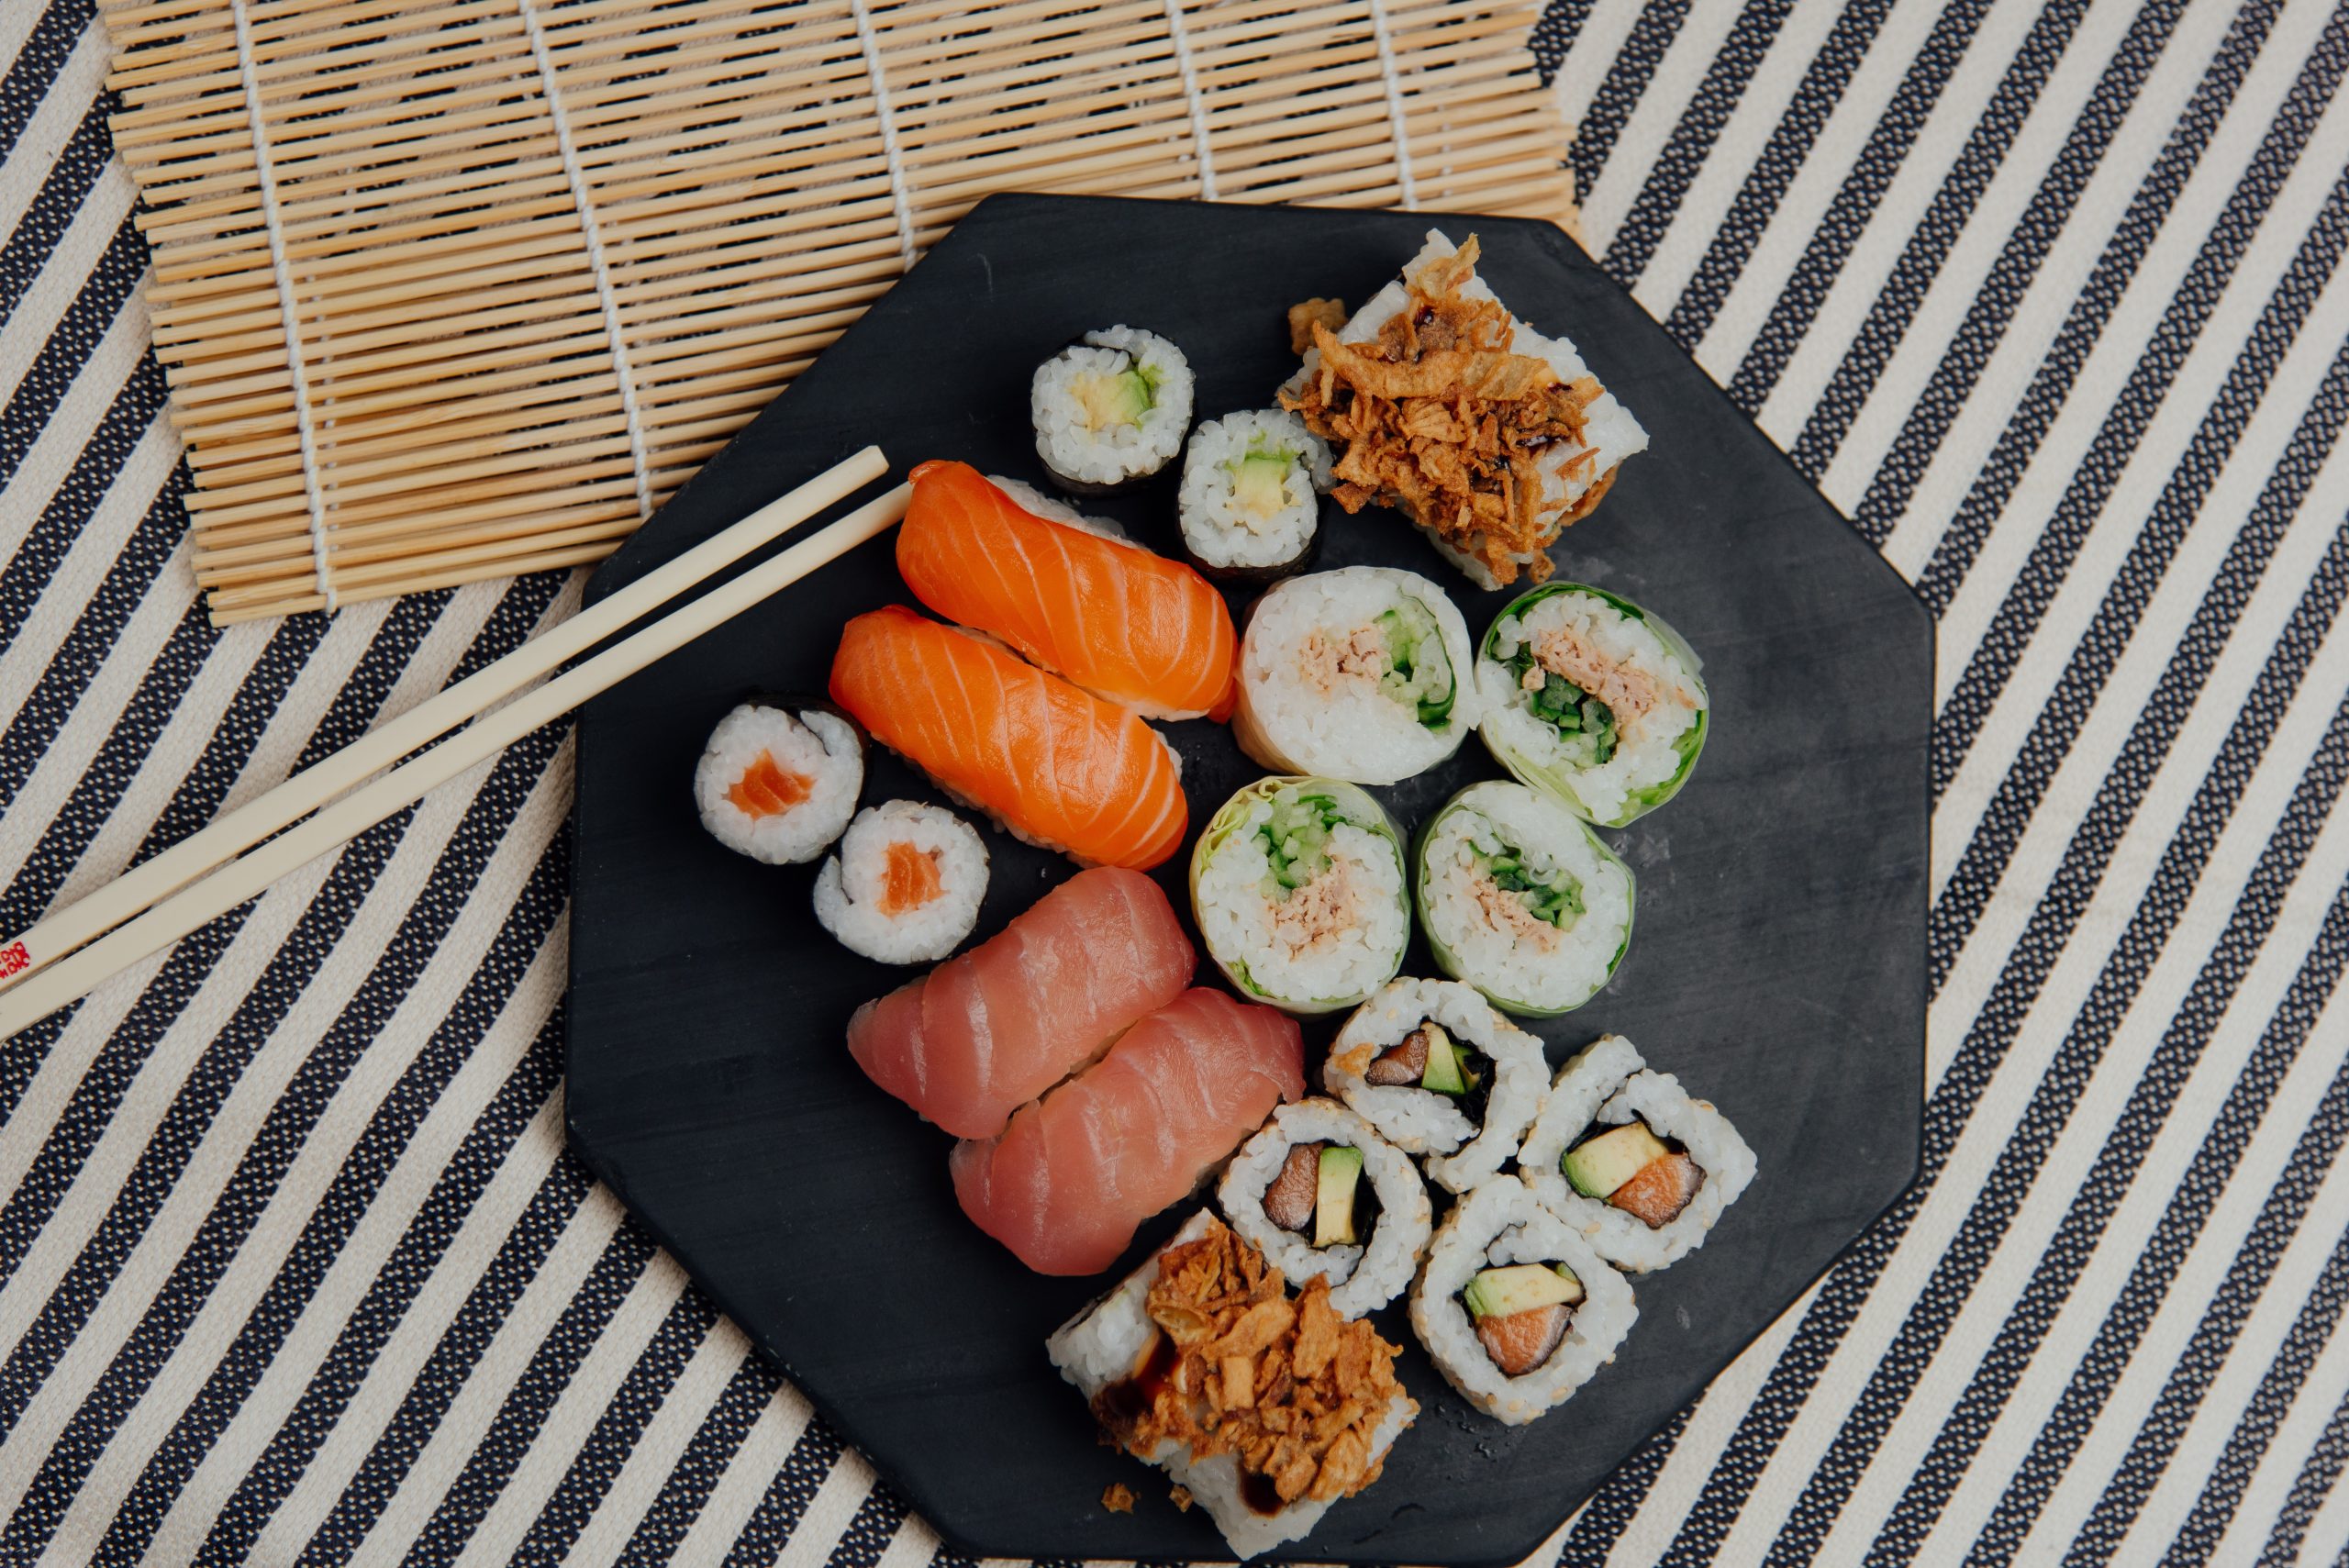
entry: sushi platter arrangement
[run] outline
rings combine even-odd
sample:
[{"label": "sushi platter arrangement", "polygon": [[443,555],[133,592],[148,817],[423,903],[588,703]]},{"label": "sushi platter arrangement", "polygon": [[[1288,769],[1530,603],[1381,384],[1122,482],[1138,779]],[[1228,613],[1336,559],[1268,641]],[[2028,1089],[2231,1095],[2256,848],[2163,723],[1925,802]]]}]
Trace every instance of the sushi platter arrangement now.
[{"label": "sushi platter arrangement", "polygon": [[[874,338],[868,379],[969,281],[994,297],[1018,245],[982,210],[736,445],[752,455],[877,439],[911,484],[896,531],[664,672],[658,695],[626,689],[634,734],[605,698],[583,725],[570,1118],[587,1160],[948,1539],[984,1554],[1485,1562],[1520,1558],[1907,1182],[1920,1095],[1922,960],[1899,945],[1910,893],[1921,911],[1922,725],[1881,701],[1808,720],[1859,787],[1851,834],[1777,818],[1830,771],[1787,751],[1760,669],[1780,638],[1731,609],[1717,506],[1660,518],[1648,499],[1686,495],[1687,395],[1626,352],[1624,300],[1577,321],[1523,224],[1191,209],[1280,236],[1286,276],[1232,263],[1192,281],[1184,306],[1077,258],[936,343],[984,339],[985,384],[871,390],[825,374]],[[765,477],[729,450],[670,510],[712,517]],[[1182,223],[1154,203],[1041,202],[1058,220]],[[1787,523],[1760,510],[1747,577],[1785,585]],[[1916,674],[1909,655],[1831,674],[1838,694]],[[1821,924],[1856,914],[1887,946],[1871,968]],[[1815,641],[1852,647],[1823,601],[1787,601]],[[1862,628],[1889,640],[1903,617],[1859,595]],[[1292,217],[1353,238],[1342,252],[1304,239]],[[928,316],[889,306],[935,278]],[[1742,499],[1800,498],[1777,474]]]}]

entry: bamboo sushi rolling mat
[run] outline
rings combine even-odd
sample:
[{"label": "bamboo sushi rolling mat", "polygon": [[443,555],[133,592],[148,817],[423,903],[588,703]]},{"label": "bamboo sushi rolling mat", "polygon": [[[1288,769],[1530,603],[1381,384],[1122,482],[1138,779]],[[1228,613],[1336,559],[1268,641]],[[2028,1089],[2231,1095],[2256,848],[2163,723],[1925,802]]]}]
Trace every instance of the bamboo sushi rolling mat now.
[{"label": "bamboo sushi rolling mat", "polygon": [[[1589,244],[1913,583],[1939,617],[1940,656],[1928,1162],[1919,1189],[1544,1548],[1548,1563],[2332,1563],[2349,1542],[2349,10],[2317,0],[1559,0],[1533,37],[1559,87]],[[556,726],[0,1051],[0,1563],[662,1562],[923,1567],[937,1543],[563,1152],[560,1105],[570,740]],[[264,278],[233,273],[237,347],[182,333],[151,356],[135,180],[108,140],[108,36],[87,0],[0,5],[0,927],[19,928],[572,609],[576,573],[469,583],[342,607],[214,628],[182,505],[228,494],[211,455],[188,467],[167,393],[205,378],[196,353],[250,355],[250,426],[217,439],[275,443],[261,513],[291,548],[284,604],[306,603],[309,519]],[[848,312],[969,195],[927,139],[940,114],[893,55],[910,217],[900,223],[879,149],[811,228],[777,211],[773,250],[839,279]],[[787,369],[840,323],[723,306],[757,374],[678,383],[656,353],[638,370],[654,496],[740,414],[725,399]],[[606,398],[562,483],[577,513],[532,517],[556,490],[535,467],[508,521],[623,531],[641,506],[600,319],[550,325],[579,359],[573,407]],[[513,198],[580,285],[579,213],[509,8],[412,2],[464,50],[490,47],[531,163]],[[635,177],[599,163],[589,8],[538,14],[594,187]],[[1274,178],[1241,154],[1281,82],[1216,87],[1219,194]],[[1322,198],[1395,200],[1381,91],[1364,123],[1313,156],[1362,158]],[[1133,109],[1175,117],[1152,189],[1201,183],[1162,61]],[[620,340],[651,348],[660,285],[628,273]],[[231,110],[212,172],[234,213],[251,199]],[[316,340],[328,294],[300,292],[306,367],[354,346]],[[247,0],[260,39],[307,12]],[[492,112],[465,77],[449,85],[450,119]],[[522,423],[476,438],[543,464]],[[1390,29],[1420,28],[1440,6],[1388,5]],[[1157,6],[1101,14],[1155,38]],[[1125,93],[1111,69],[1053,95]],[[727,271],[709,281],[756,296],[763,273]]]},{"label": "bamboo sushi rolling mat", "polygon": [[1010,187],[1570,216],[1563,124],[1525,47],[1534,6],[1456,0],[1026,0],[976,11],[963,0],[107,0],[101,10],[115,53],[113,143],[139,185],[155,262],[149,313],[190,466],[195,567],[217,625],[597,559],[610,551],[984,194]]}]

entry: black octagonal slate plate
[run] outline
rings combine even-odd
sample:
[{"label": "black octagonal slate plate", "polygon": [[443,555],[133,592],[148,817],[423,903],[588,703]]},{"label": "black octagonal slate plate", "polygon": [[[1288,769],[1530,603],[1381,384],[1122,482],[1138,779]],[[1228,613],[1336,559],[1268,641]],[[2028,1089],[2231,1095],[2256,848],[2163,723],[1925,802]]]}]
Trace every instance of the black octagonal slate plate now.
[{"label": "black octagonal slate plate", "polygon": [[[1019,195],[986,200],[597,573],[605,594],[869,440],[883,444],[897,474],[934,455],[1041,481],[1025,410],[1031,367],[1083,329],[1124,321],[1174,338],[1197,370],[1201,417],[1263,405],[1291,369],[1284,307],[1312,294],[1360,303],[1395,273],[1431,226],[1481,237],[1489,283],[1531,325],[1568,336],[1651,432],[1652,445],[1556,552],[1561,575],[1612,587],[1672,620],[1705,658],[1714,728],[1694,779],[1676,800],[1613,839],[1639,878],[1637,930],[1615,981],[1585,1009],[1539,1026],[1556,1060],[1605,1030],[1620,1031],[1734,1119],[1758,1153],[1761,1174],[1698,1253],[1636,1286],[1641,1316],[1614,1364],[1541,1423],[1509,1429],[1469,1411],[1413,1349],[1404,1378],[1424,1408],[1375,1485],[1291,1550],[1297,1560],[1472,1565],[1517,1562],[1780,1313],[1911,1181],[1919,1154],[1923,1064],[1930,619],[1903,584],[1653,321],[1553,227],[1531,221]],[[1179,1514],[1153,1473],[1098,1446],[1081,1400],[1052,1373],[1041,1341],[1104,1282],[1035,1277],[960,1217],[946,1175],[947,1139],[863,1079],[841,1043],[851,1011],[907,976],[845,953],[813,921],[809,868],[771,869],[725,851],[698,829],[689,780],[709,727],[750,689],[820,689],[842,618],[907,595],[883,539],[649,669],[584,710],[579,747],[567,1095],[571,1139],[592,1168],[913,1507],[963,1551],[1007,1558],[1228,1558],[1201,1513]],[[1506,596],[1478,594],[1394,516],[1325,511],[1323,567],[1367,562],[1414,568],[1443,584],[1479,632]],[[1167,726],[1184,759],[1195,830],[1253,769],[1217,725]],[[986,937],[1072,868],[990,831],[995,873],[977,935]],[[1381,794],[1408,825],[1460,785],[1500,772],[1473,739],[1450,765]],[[1174,539],[1173,473],[1096,506],[1164,550]],[[939,797],[894,759],[879,756],[864,798]],[[1122,1517],[1099,1503],[1110,1482],[1132,1483],[1142,1501]],[[1122,1270],[1177,1223],[1180,1208],[1148,1225]],[[1180,908],[1189,845],[1160,874]],[[1380,1317],[1389,1339],[1408,1341],[1399,1305]],[[1330,1025],[1308,1029],[1311,1078]],[[1419,944],[1406,973],[1433,973]]]}]

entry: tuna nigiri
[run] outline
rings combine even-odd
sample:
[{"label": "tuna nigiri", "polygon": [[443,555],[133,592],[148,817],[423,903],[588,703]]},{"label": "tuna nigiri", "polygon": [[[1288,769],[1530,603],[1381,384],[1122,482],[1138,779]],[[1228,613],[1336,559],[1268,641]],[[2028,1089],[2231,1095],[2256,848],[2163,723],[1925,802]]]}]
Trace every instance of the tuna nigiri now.
[{"label": "tuna nigiri", "polygon": [[1102,1060],[1034,1105],[1017,1111],[999,1140],[958,1144],[949,1162],[959,1201],[971,1219],[1038,1273],[1061,1276],[1097,1273],[1113,1263],[1144,1219],[1190,1193],[1207,1169],[1226,1157],[1280,1103],[1296,1101],[1303,1093],[1301,1037],[1296,1022],[1279,1012],[1205,987],[1192,989],[1130,1029]]},{"label": "tuna nigiri", "polygon": [[1179,996],[1195,971],[1195,952],[1163,892],[1140,873],[1105,867],[1083,872],[1046,895],[996,936],[857,1011],[847,1030],[850,1053],[876,1084],[957,1138],[989,1138],[1000,1133],[1013,1111],[1097,1056],[1117,1033]]},{"label": "tuna nigiri", "polygon": [[1147,870],[1171,857],[1185,833],[1188,815],[1174,755],[1161,737],[1131,714],[1025,663],[1001,647],[893,606],[852,618],[844,628],[829,681],[831,696],[877,740],[914,762],[950,790],[995,815],[1016,833],[1091,862]]},{"label": "tuna nigiri", "polygon": [[930,462],[913,470],[913,493],[896,542],[896,562],[905,582],[926,605],[952,620],[995,634],[1031,661],[1086,689],[1152,718],[1226,717],[1233,705],[1236,637],[1221,595],[1193,569],[1131,544],[1033,514],[965,462]]}]

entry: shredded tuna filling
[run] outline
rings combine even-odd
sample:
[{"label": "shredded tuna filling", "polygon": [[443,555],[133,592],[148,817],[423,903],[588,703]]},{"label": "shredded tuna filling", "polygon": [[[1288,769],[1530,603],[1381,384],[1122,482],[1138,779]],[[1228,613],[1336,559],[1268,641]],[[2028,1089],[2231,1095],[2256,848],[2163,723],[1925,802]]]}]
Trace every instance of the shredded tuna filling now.
[{"label": "shredded tuna filling", "polygon": [[[1319,373],[1279,402],[1341,450],[1331,495],[1351,513],[1375,503],[1398,506],[1460,552],[1478,560],[1502,585],[1516,580],[1521,556],[1533,555],[1527,572],[1536,584],[1549,577],[1553,565],[1541,551],[1596,504],[1606,481],[1586,470],[1596,459],[1586,439],[1586,410],[1602,391],[1593,377],[1563,384],[1546,361],[1511,352],[1515,328],[1498,302],[1464,296],[1480,250],[1474,236],[1453,255],[1432,262],[1408,282],[1409,306],[1386,320],[1375,341],[1340,342],[1323,300],[1291,309],[1292,339],[1307,334],[1320,354]],[[1592,483],[1578,501],[1544,498],[1540,460],[1562,441],[1578,450],[1566,473]]]},{"label": "shredded tuna filling", "polygon": [[1394,1399],[1406,1397],[1393,1372],[1397,1347],[1382,1340],[1368,1321],[1341,1319],[1330,1305],[1328,1282],[1317,1278],[1292,1300],[1282,1273],[1237,1234],[1219,1224],[1197,1240],[1166,1249],[1146,1302],[1146,1313],[1176,1350],[1175,1368],[1154,1389],[1147,1411],[1127,1417],[1097,1400],[1095,1411],[1119,1442],[1145,1456],[1164,1438],[1188,1445],[1195,1460],[1231,1452],[1244,1472],[1267,1478],[1283,1504],[1352,1496],[1379,1478],[1384,1459],[1372,1457],[1372,1437]]}]

